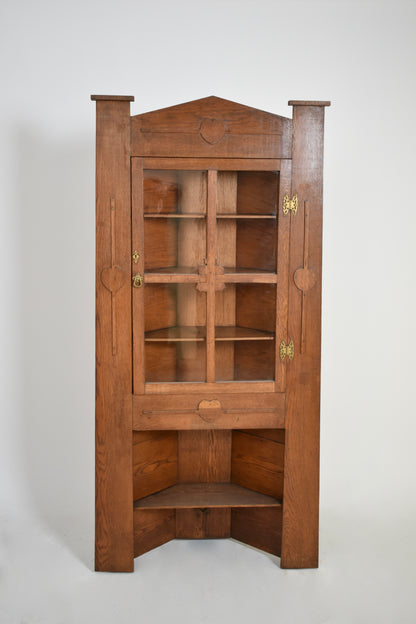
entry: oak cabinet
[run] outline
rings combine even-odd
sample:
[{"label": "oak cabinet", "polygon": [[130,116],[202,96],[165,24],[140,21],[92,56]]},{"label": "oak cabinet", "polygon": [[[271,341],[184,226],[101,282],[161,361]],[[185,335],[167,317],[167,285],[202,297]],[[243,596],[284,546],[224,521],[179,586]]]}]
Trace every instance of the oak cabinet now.
[{"label": "oak cabinet", "polygon": [[318,560],[320,333],[323,125],[326,102],[293,102],[292,120],[215,97],[211,97],[131,117],[129,96],[92,96],[97,108],[96,385],[96,570],[132,571],[134,557],[175,538],[233,538],[280,556],[282,568],[317,567]]}]

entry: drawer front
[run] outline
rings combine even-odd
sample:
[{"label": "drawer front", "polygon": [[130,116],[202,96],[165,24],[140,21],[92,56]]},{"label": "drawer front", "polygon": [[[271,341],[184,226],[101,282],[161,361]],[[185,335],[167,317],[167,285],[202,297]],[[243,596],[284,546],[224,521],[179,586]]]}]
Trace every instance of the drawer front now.
[{"label": "drawer front", "polygon": [[133,395],[133,430],[140,430],[234,429],[284,428],[285,420],[285,393],[228,394],[214,393],[185,395]]}]

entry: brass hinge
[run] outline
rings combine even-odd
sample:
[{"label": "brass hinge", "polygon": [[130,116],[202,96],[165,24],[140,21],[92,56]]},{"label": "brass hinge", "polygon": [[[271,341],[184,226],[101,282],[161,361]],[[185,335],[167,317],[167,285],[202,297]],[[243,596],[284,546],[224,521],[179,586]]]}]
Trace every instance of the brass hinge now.
[{"label": "brass hinge", "polygon": [[286,356],[291,362],[294,356],[294,344],[292,339],[286,346],[286,343],[282,340],[280,344],[279,352],[281,361],[283,362]]},{"label": "brass hinge", "polygon": [[298,198],[296,193],[290,200],[288,193],[287,195],[287,192],[284,196],[283,201],[283,213],[286,217],[288,215],[289,211],[291,212],[293,216],[295,216],[297,212],[298,206]]}]

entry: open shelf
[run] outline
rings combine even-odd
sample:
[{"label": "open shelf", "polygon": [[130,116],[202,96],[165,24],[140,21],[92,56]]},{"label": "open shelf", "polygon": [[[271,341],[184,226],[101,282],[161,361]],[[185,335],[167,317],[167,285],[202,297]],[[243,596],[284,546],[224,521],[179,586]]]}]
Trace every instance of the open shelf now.
[{"label": "open shelf", "polygon": [[230,483],[185,483],[172,486],[157,493],[143,498],[134,502],[134,508],[147,509],[164,509],[219,508],[268,507],[281,507],[281,501],[273,497]]},{"label": "open shelf", "polygon": [[[174,326],[147,332],[145,332],[145,342],[183,342],[204,341],[206,337],[206,328],[203,326]],[[215,326],[215,341],[241,341],[264,340],[274,340],[274,333],[267,331],[244,327],[232,326]]]}]

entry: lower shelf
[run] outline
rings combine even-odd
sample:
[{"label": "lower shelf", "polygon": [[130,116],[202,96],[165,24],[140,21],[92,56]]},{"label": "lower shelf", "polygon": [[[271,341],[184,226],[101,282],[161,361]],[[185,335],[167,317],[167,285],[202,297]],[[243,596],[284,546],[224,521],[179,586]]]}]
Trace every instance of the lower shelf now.
[{"label": "lower shelf", "polygon": [[134,502],[134,509],[165,509],[220,508],[267,507],[281,507],[281,501],[277,499],[231,483],[186,483],[172,486],[155,494],[150,495]]}]

